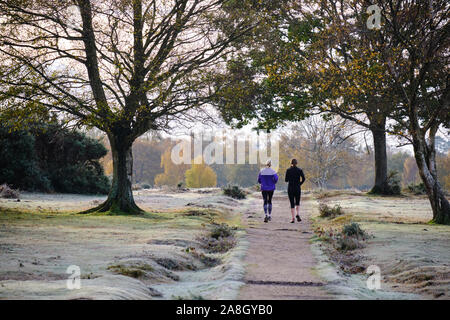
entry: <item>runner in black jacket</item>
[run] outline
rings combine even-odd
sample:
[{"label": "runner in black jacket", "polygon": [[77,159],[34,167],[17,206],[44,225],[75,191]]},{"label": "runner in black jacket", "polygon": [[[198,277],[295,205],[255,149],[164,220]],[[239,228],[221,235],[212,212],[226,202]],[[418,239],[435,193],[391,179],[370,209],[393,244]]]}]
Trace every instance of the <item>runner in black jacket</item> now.
[{"label": "runner in black jacket", "polygon": [[[291,164],[291,168],[287,169],[286,174],[285,181],[288,182],[288,194],[291,206],[292,219],[291,223],[295,223],[295,216],[300,223],[301,220],[299,214],[300,206],[299,208],[301,193],[301,186],[304,182],[306,180],[302,169],[298,168],[296,159],[292,159]],[[294,214],[296,210],[296,215]]]}]

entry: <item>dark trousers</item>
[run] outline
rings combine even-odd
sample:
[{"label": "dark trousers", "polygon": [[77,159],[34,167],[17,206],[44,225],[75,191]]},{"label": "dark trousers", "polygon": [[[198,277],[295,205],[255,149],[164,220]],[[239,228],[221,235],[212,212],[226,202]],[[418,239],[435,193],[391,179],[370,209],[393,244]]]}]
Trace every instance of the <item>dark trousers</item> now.
[{"label": "dark trousers", "polygon": [[291,208],[294,208],[295,206],[299,206],[300,202],[301,193],[301,189],[299,188],[288,188],[288,195],[290,202]]},{"label": "dark trousers", "polygon": [[272,209],[272,197],[274,192],[273,190],[271,191],[262,191],[262,195],[264,200],[264,211],[267,216],[267,214],[271,215]]},{"label": "dark trousers", "polygon": [[262,191],[263,201],[264,199],[264,205],[271,204],[272,204],[272,198],[274,193],[273,189],[272,191]]}]

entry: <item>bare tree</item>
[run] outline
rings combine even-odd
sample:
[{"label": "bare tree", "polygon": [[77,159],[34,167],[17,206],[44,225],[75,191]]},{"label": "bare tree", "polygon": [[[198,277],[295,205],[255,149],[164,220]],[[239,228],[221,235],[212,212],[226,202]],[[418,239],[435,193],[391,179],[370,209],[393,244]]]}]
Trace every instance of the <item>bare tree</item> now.
[{"label": "bare tree", "polygon": [[321,189],[326,188],[328,181],[339,172],[348,166],[348,154],[353,150],[354,146],[350,137],[352,136],[351,130],[352,126],[350,121],[341,119],[335,117],[326,121],[318,116],[314,116],[301,121],[292,128],[292,132],[282,137],[282,144],[284,148],[293,152],[292,156],[299,154],[301,163],[309,180],[314,184]]},{"label": "bare tree", "polygon": [[[109,139],[113,158],[113,175],[112,188],[105,203],[89,211],[116,210],[129,213],[141,213],[141,209],[135,204],[131,189],[132,161],[132,145],[134,140],[149,130],[167,129],[170,121],[185,116],[189,110],[206,105],[210,97],[208,72],[220,63],[229,51],[229,44],[251,29],[255,22],[244,15],[236,15],[239,5],[230,8],[227,0],[116,0],[101,1],[87,0],[36,0],[32,1],[0,0],[0,97],[3,101],[1,113],[20,118],[26,112],[36,112],[42,110],[63,113],[78,124],[97,128],[105,132]],[[224,32],[219,31],[228,20],[233,20],[233,25]]]}]

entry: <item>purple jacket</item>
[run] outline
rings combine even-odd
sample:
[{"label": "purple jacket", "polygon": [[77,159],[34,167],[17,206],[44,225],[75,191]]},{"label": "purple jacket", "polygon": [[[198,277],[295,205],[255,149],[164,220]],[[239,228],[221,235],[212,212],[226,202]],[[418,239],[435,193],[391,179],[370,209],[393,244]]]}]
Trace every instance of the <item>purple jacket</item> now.
[{"label": "purple jacket", "polygon": [[260,172],[258,177],[258,181],[261,185],[261,191],[271,191],[275,190],[275,184],[277,183],[278,179],[277,173],[272,169],[270,168],[263,168]]}]

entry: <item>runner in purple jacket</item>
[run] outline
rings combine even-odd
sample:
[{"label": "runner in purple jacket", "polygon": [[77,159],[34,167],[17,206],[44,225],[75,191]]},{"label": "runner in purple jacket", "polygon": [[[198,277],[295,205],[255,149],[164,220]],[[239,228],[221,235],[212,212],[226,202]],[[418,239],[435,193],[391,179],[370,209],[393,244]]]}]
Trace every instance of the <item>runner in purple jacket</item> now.
[{"label": "runner in purple jacket", "polygon": [[272,199],[276,184],[278,180],[278,176],[276,172],[271,168],[271,160],[267,160],[266,167],[261,170],[258,177],[258,182],[261,186],[261,189],[264,202],[264,209],[265,215],[264,222],[268,223],[267,222],[271,220],[272,204]]}]

